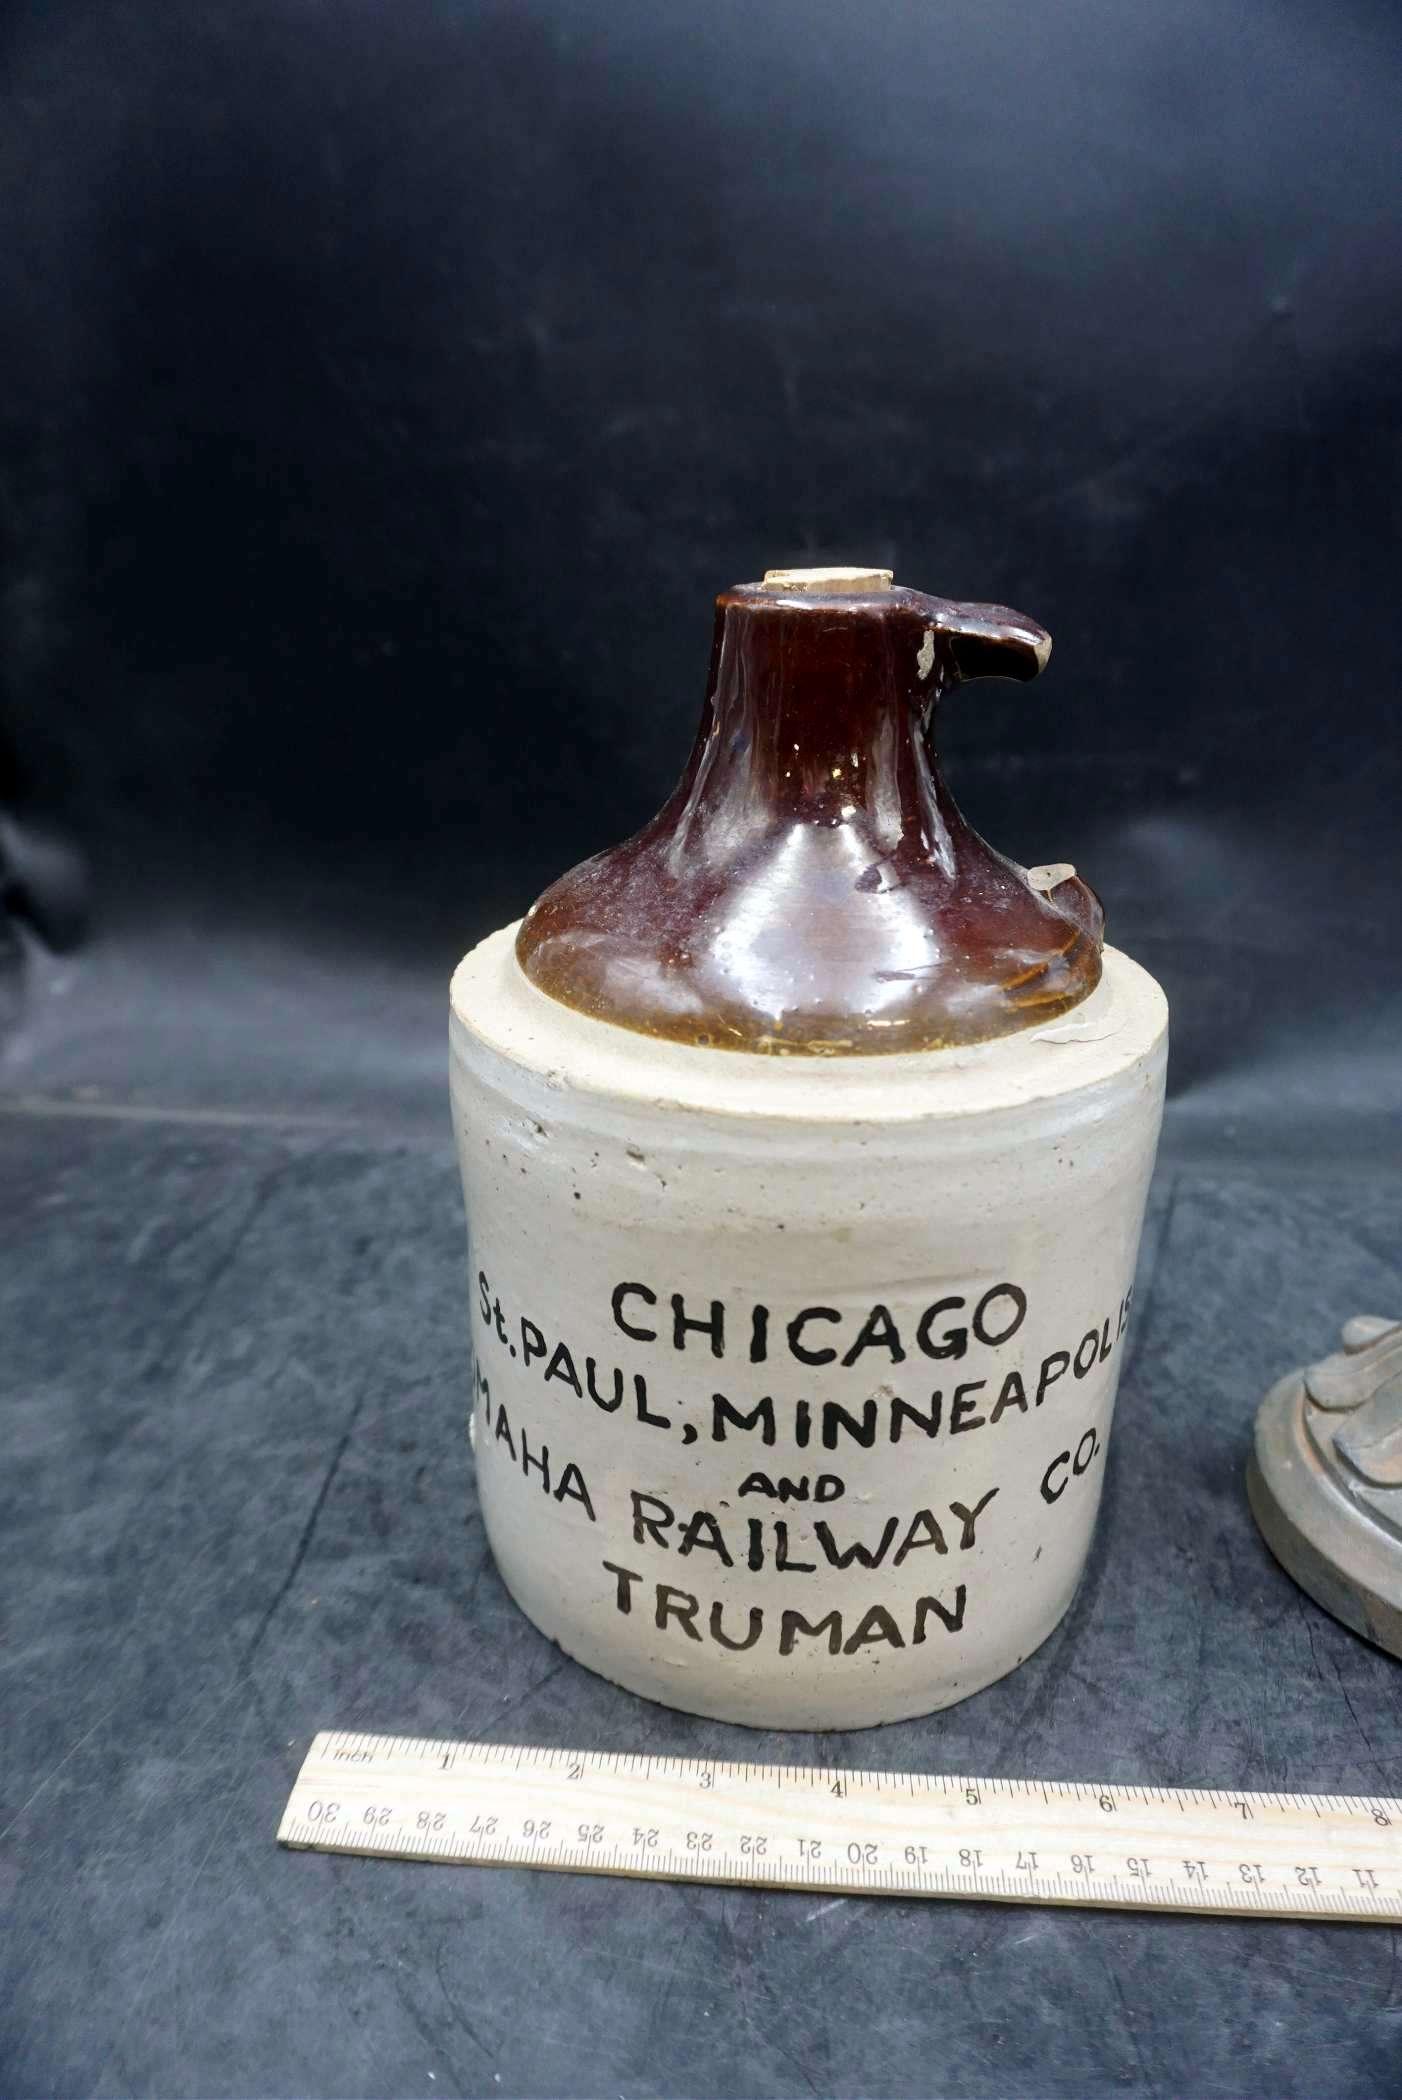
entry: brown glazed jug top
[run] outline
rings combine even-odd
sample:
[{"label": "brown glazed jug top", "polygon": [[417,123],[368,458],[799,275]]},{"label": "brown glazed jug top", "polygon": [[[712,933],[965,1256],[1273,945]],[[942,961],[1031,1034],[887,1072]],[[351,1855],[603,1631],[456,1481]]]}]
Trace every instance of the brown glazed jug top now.
[{"label": "brown glazed jug top", "polygon": [[1029,872],[995,851],[966,823],[941,776],[933,736],[940,701],[960,682],[989,675],[1029,680],[1046,664],[1051,638],[1033,621],[1003,607],[952,602],[892,586],[889,570],[780,570],[718,597],[709,686],[694,747],[676,791],[637,836],[582,863],[547,889],[520,926],[516,956],[539,990],[584,1014],[662,1039],[752,1053],[826,1055],[923,1051],[996,1039],[1057,1016],[1084,998],[1100,980],[1103,919],[1096,895],[1065,863]]}]

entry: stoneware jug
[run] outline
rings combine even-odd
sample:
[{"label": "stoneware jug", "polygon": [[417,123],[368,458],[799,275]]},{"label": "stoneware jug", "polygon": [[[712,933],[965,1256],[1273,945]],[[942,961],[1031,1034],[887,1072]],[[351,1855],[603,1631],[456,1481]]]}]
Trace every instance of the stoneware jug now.
[{"label": "stoneware jug", "polygon": [[993,850],[966,824],[940,775],[933,740],[939,704],[963,679],[1034,676],[1046,663],[1050,638],[1021,614],[896,589],[886,570],[782,570],[719,597],[708,690],[695,746],[676,792],[643,833],[564,875],[525,916],[472,949],[452,980],[452,1098],[470,1234],[475,1449],[482,1514],[502,1577],[525,1613],[569,1654],[631,1690],[699,1714],[761,1725],[845,1728],[923,1714],[968,1696],[1024,1660],[1065,1614],[1086,1558],[1099,1499],[1162,1102],[1167,1015],[1158,984],[1103,940],[1099,902],[1068,864],[1026,870]]}]

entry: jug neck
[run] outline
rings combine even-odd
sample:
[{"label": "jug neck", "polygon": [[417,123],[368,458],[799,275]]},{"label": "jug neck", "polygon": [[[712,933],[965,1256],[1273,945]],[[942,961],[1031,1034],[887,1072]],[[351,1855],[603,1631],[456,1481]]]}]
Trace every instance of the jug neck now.
[{"label": "jug neck", "polygon": [[821,598],[750,586],[727,592],[717,602],[711,678],[694,751],[677,793],[680,849],[695,843],[695,827],[724,832],[737,825],[866,825],[885,839],[929,821],[939,801],[929,738],[936,706],[953,667],[915,593],[890,590]]},{"label": "jug neck", "polygon": [[516,943],[520,964],[539,989],[595,1018],[695,1045],[786,1054],[836,1055],[934,1049],[1006,1035],[1075,1005],[1099,981],[1099,904],[1069,868],[1029,874],[991,849],[964,820],[939,775],[929,736],[939,701],[959,681],[991,673],[1029,679],[1045,664],[1050,640],[1038,625],[1002,607],[953,602],[893,587],[887,571],[771,572],[762,584],[740,586],[719,596],[706,696],[696,741],[677,789],[643,831],[560,878],[527,914]]}]

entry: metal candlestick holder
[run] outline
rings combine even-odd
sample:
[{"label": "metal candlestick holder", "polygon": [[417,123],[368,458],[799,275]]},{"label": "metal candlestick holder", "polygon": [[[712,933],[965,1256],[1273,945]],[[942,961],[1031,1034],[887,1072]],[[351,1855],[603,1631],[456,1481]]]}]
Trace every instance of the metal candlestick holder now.
[{"label": "metal candlestick holder", "polygon": [[1250,1505],[1268,1546],[1294,1579],[1318,1602],[1350,1628],[1396,1656],[1402,1657],[1402,1322],[1361,1315],[1343,1325],[1341,1351],[1281,1379],[1266,1396],[1258,1412],[1247,1480]]}]

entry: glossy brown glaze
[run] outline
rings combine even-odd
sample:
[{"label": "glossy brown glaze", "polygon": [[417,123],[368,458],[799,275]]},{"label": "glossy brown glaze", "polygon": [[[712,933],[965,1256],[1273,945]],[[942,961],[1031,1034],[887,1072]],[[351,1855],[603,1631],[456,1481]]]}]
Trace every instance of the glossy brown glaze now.
[{"label": "glossy brown glaze", "polygon": [[516,950],[523,970],[543,992],[588,1015],[662,1038],[753,1053],[856,1054],[924,1050],[997,1038],[1059,1014],[1086,996],[1100,978],[1101,911],[1093,892],[1067,869],[1028,872],[993,851],[963,819],[940,775],[932,735],[939,700],[959,681],[989,675],[1028,679],[1043,667],[1051,644],[1043,629],[1007,608],[953,603],[882,583],[883,572],[856,572],[833,588],[826,572],[792,572],[793,581],[736,587],[718,598],[709,688],[695,745],[679,785],[657,816],[636,837],[579,865],[547,890],[522,924]]}]

